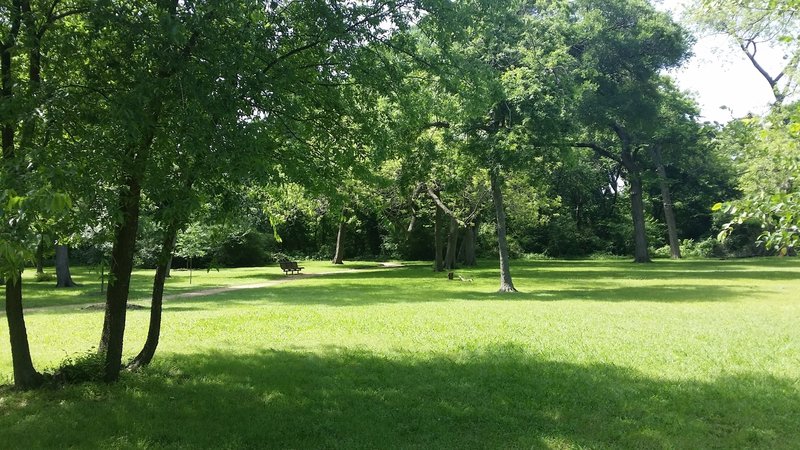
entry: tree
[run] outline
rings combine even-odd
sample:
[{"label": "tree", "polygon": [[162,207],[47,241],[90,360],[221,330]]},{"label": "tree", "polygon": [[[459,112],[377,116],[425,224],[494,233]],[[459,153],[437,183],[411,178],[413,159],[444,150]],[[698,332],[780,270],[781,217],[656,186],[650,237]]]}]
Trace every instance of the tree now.
[{"label": "tree", "polygon": [[[500,271],[500,292],[514,292],[509,263],[504,197],[503,192],[506,176],[514,169],[525,167],[539,149],[533,143],[556,141],[565,125],[564,106],[571,94],[570,76],[560,76],[569,70],[572,58],[567,52],[565,37],[569,14],[567,4],[518,1],[488,2],[475,1],[461,4],[448,20],[430,21],[433,31],[426,33],[432,36],[457,20],[472,20],[472,25],[452,33],[452,41],[432,46],[433,51],[459,69],[454,73],[436,73],[438,95],[454,105],[451,123],[454,137],[460,141],[465,153],[487,172],[495,211]],[[429,24],[420,23],[423,28]]]},{"label": "tree", "polygon": [[[753,0],[735,3],[719,0],[705,0],[690,10],[690,16],[701,29],[725,33],[742,50],[755,69],[769,85],[774,97],[770,114],[762,120],[746,118],[732,126],[745,130],[736,146],[743,150],[737,161],[745,163],[738,186],[744,195],[740,200],[714,204],[714,210],[725,212],[732,220],[724,225],[718,237],[723,240],[732,233],[735,227],[749,221],[759,222],[764,230],[758,240],[768,248],[787,255],[798,243],[798,212],[795,182],[798,175],[796,139],[798,135],[797,104],[787,104],[787,100],[797,91],[800,66],[800,17],[796,14],[798,3],[794,0],[769,1]],[[765,47],[783,53],[784,66],[770,70],[757,52]],[[772,184],[766,180],[776,180]]]},{"label": "tree", "polygon": [[730,217],[730,221],[724,224],[718,238],[724,241],[738,226],[748,221],[755,221],[761,225],[763,231],[758,239],[765,247],[784,256],[795,250],[800,242],[800,182],[800,140],[800,109],[796,103],[768,116],[765,120],[745,119],[745,128],[751,135],[735,156],[740,169],[739,188],[743,195],[740,199],[714,204],[713,211],[720,211]]},{"label": "tree", "polygon": [[[795,92],[798,85],[798,70],[800,66],[800,20],[796,13],[797,2],[790,0],[773,1],[769,0],[744,0],[740,1],[720,0],[703,0],[694,4],[689,10],[689,17],[700,29],[727,35],[744,54],[769,86],[774,96],[773,106],[780,107],[791,94]],[[777,69],[770,68],[761,57],[759,50],[765,47],[782,53],[785,64]]]},{"label": "tree", "polygon": [[2,173],[0,179],[0,202],[3,206],[0,216],[0,278],[5,280],[6,307],[11,343],[15,385],[22,388],[31,388],[39,384],[43,378],[32,366],[22,305],[22,273],[25,261],[32,259],[32,250],[42,239],[31,239],[34,224],[42,222],[69,207],[69,198],[53,187],[51,174],[35,164],[45,142],[40,126],[48,108],[37,111],[53,93],[43,88],[42,62],[49,49],[42,46],[45,35],[62,25],[64,20],[80,12],[83,8],[76,3],[48,4],[27,0],[15,0],[0,7],[0,76],[2,83],[0,90],[0,123],[2,138]]},{"label": "tree", "polygon": [[[186,64],[172,71],[158,70],[168,80],[196,87],[200,94],[161,101],[151,118],[168,125],[170,132],[147,138],[149,165],[138,174],[141,191],[160,205],[163,236],[154,284],[150,326],[145,346],[130,367],[137,367],[149,363],[157,347],[164,279],[176,232],[186,223],[201,196],[229,196],[265,183],[287,184],[298,182],[309,188],[334,185],[338,179],[329,176],[357,159],[364,144],[352,138],[365,127],[370,112],[355,74],[366,69],[364,43],[382,33],[381,24],[390,19],[402,24],[405,2],[371,2],[345,7],[324,2],[307,2],[303,4],[253,1],[228,5],[227,12],[209,4],[205,10],[188,8],[175,2],[168,5],[166,19],[188,29],[176,56],[179,63]],[[200,255],[206,246],[194,238],[191,227],[178,241],[179,254],[191,259]],[[118,350],[107,350],[107,378],[112,378]],[[113,325],[104,327],[103,343],[111,339]],[[216,65],[205,64],[208,53],[213,54]],[[124,327],[124,314],[105,323],[121,322]],[[250,46],[258,42],[269,42],[273,47]],[[162,108],[171,107],[175,115],[163,114]],[[181,192],[188,198],[175,201]],[[194,54],[205,55],[196,61]]]},{"label": "tree", "polygon": [[623,167],[630,192],[631,208],[634,230],[635,262],[649,262],[643,198],[642,161],[644,150],[650,144],[657,125],[659,76],[662,70],[677,66],[688,54],[689,35],[665,13],[658,12],[649,4],[640,0],[620,1],[593,1],[580,2],[577,12],[581,18],[570,52],[581,61],[584,83],[579,110],[582,120],[588,127],[588,140],[577,145],[593,149],[600,156],[614,161]]}]

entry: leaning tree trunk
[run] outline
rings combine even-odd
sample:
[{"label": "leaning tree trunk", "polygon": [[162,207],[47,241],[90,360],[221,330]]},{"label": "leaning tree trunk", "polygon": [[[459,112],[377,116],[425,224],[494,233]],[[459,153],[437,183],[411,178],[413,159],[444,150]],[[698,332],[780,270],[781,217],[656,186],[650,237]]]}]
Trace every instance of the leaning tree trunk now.
[{"label": "leaning tree trunk", "polygon": [[634,262],[639,263],[645,263],[650,262],[645,225],[645,221],[644,208],[642,194],[642,183],[640,173],[629,171],[629,176],[631,207],[634,230],[635,257]]},{"label": "leaning tree trunk", "polygon": [[175,245],[177,233],[179,227],[175,224],[171,224],[167,229],[162,243],[162,247],[157,266],[153,284],[151,308],[148,332],[144,346],[137,356],[129,363],[128,369],[135,370],[140,368],[149,364],[154,356],[159,342],[162,317],[163,296],[166,277],[169,262]]},{"label": "leaning tree trunk", "polygon": [[675,216],[666,172],[662,162],[660,149],[656,146],[651,146],[651,153],[656,166],[662,197],[662,202],[668,233],[669,242],[672,259],[681,259],[680,246],[680,242],[678,236]]},{"label": "leaning tree trunk", "polygon": [[55,252],[55,260],[57,283],[57,287],[62,288],[74,287],[78,285],[72,280],[69,265],[69,259],[68,246],[64,245],[56,245]]},{"label": "leaning tree trunk", "polygon": [[23,389],[29,389],[39,386],[43,380],[42,375],[37,372],[33,366],[27,334],[22,304],[22,282],[21,273],[17,279],[10,278],[5,285],[6,312],[9,331],[15,387]]},{"label": "leaning tree trunk", "polygon": [[105,354],[104,381],[112,382],[117,380],[120,372],[125,328],[127,305],[139,217],[141,188],[138,179],[129,175],[120,197],[120,211],[122,215],[122,222],[118,224],[116,228],[109,273],[112,281],[107,288],[105,317],[99,351]]},{"label": "leaning tree trunk", "polygon": [[166,267],[166,272],[165,277],[170,279],[171,275],[171,270],[174,258],[174,249],[177,243],[177,233],[176,233],[172,243],[171,242],[171,247],[173,250],[169,255],[168,261]]},{"label": "leaning tree trunk", "polygon": [[444,263],[445,270],[454,270],[455,268],[457,244],[459,231],[459,227],[458,222],[455,218],[451,216],[449,226],[446,253]]},{"label": "leaning tree trunk", "polygon": [[332,264],[343,264],[344,239],[345,239],[346,224],[343,216],[340,220],[337,234],[336,247],[335,254],[332,260]]},{"label": "leaning tree trunk", "polygon": [[443,212],[440,207],[436,206],[436,209],[434,223],[434,248],[435,252],[434,259],[434,271],[439,272],[444,271],[444,266],[442,256],[443,251],[442,232]]},{"label": "leaning tree trunk", "polygon": [[496,170],[491,170],[490,175],[491,186],[493,201],[495,206],[497,221],[497,228],[498,244],[500,264],[500,285],[499,292],[516,292],[513,283],[510,271],[509,260],[509,253],[506,235],[506,219],[505,215],[502,191],[502,181]]}]

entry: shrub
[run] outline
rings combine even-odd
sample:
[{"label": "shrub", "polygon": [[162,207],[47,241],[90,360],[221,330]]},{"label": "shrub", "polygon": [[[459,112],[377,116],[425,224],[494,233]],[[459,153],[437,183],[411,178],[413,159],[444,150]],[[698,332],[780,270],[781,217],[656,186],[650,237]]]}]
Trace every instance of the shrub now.
[{"label": "shrub", "polygon": [[55,278],[53,274],[52,273],[44,272],[37,272],[35,275],[35,282],[46,282],[53,281]]},{"label": "shrub", "polygon": [[69,357],[58,367],[52,372],[47,374],[52,381],[58,384],[75,384],[87,382],[97,382],[102,381],[104,369],[104,355],[99,354],[92,350],[77,356]]}]

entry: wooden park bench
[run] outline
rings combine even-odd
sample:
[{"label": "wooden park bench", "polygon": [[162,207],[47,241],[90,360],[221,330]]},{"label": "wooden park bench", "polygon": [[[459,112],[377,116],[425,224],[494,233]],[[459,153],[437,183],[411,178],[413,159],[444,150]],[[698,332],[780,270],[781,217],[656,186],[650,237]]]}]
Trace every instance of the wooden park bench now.
[{"label": "wooden park bench", "polygon": [[297,262],[293,261],[280,261],[280,266],[283,271],[285,275],[294,274],[299,274],[304,267],[299,267]]}]

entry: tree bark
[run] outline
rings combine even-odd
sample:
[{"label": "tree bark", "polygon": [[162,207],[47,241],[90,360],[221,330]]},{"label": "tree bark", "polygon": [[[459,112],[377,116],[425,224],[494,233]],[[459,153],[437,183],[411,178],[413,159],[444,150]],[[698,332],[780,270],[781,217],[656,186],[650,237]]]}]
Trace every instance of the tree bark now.
[{"label": "tree bark", "polygon": [[44,274],[44,261],[43,263],[44,257],[44,238],[40,236],[39,242],[37,246],[35,257],[36,273],[39,274]]},{"label": "tree bark", "polygon": [[454,270],[456,263],[456,253],[459,230],[458,222],[454,217],[450,216],[449,228],[444,266],[446,270]]},{"label": "tree bark", "polygon": [[434,233],[434,249],[435,253],[434,258],[434,272],[440,272],[444,270],[444,266],[442,256],[443,250],[442,235],[442,230],[443,212],[439,206],[435,206]]},{"label": "tree bark", "polygon": [[641,177],[641,171],[634,155],[632,140],[628,134],[626,129],[618,124],[614,124],[613,129],[620,139],[622,144],[620,155],[620,161],[625,168],[628,176],[628,180],[630,188],[630,195],[632,219],[634,228],[634,262],[639,263],[646,263],[650,262],[647,238],[646,234],[642,184]]},{"label": "tree bark", "polygon": [[668,233],[669,244],[672,259],[681,259],[680,246],[680,242],[678,236],[675,216],[666,172],[662,161],[660,149],[656,146],[651,146],[651,153],[656,166],[662,197],[662,202]]},{"label": "tree bark", "polygon": [[76,287],[78,285],[72,280],[69,265],[69,261],[68,246],[64,245],[56,245],[55,253],[56,253],[55,259],[57,283],[57,287],[62,288]]},{"label": "tree bark", "polygon": [[5,288],[6,312],[9,331],[15,386],[22,389],[30,389],[39,386],[43,380],[42,375],[37,372],[33,365],[29,346],[22,304],[22,282],[21,273],[18,279],[8,279]]},{"label": "tree bark", "polygon": [[639,173],[632,173],[629,171],[629,180],[632,217],[634,228],[634,241],[635,247],[634,252],[634,262],[639,263],[646,263],[650,262],[645,225],[645,221],[644,208],[642,194],[642,185],[641,178]]},{"label": "tree bark", "polygon": [[506,235],[506,220],[504,208],[502,189],[502,180],[496,169],[490,172],[491,189],[496,212],[497,224],[498,245],[500,265],[500,285],[499,292],[517,292],[513,284],[509,263],[509,253]]},{"label": "tree bark", "polygon": [[343,215],[339,223],[337,235],[336,246],[335,254],[332,260],[332,264],[343,264],[344,241],[345,237],[346,227],[346,223]]},{"label": "tree bark", "polygon": [[147,337],[144,346],[137,356],[127,365],[128,369],[132,370],[136,370],[149,364],[154,356],[159,342],[162,317],[163,296],[167,270],[169,262],[174,248],[179,227],[177,224],[170,224],[166,230],[154,277],[149,325]]},{"label": "tree bark", "polygon": [[166,267],[166,272],[165,277],[170,279],[171,275],[171,270],[173,262],[174,256],[174,249],[177,243],[177,233],[176,231],[175,237],[172,243],[171,242],[172,251],[169,255],[169,256]]},{"label": "tree bark", "polygon": [[468,225],[464,232],[464,236],[462,242],[462,255],[461,262],[466,266],[477,266],[476,254],[477,224]]},{"label": "tree bark", "polygon": [[109,283],[106,295],[106,305],[105,318],[98,352],[105,353],[104,380],[108,382],[117,381],[120,372],[126,319],[127,305],[139,217],[141,188],[138,180],[133,176],[128,176],[120,198],[119,210],[122,214],[122,220],[116,228],[110,268],[109,272],[114,283]]}]

